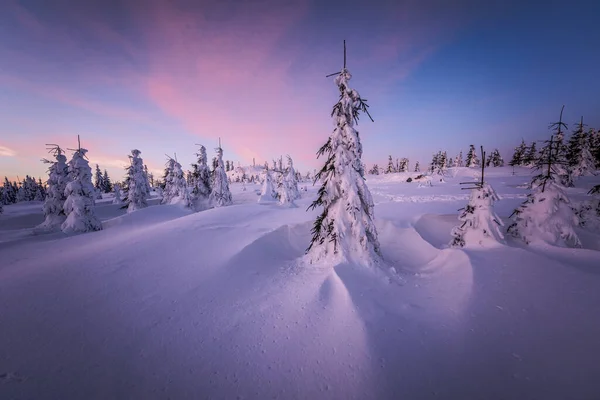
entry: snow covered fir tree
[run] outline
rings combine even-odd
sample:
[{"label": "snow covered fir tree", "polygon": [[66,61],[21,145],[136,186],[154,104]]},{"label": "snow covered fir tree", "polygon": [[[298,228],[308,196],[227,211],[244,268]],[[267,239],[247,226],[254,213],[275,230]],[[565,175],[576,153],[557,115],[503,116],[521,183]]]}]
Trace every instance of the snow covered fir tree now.
[{"label": "snow covered fir tree", "polygon": [[134,148],[129,156],[130,164],[127,168],[127,173],[124,190],[125,194],[125,202],[123,208],[127,208],[128,213],[144,208],[148,206],[147,199],[149,195],[148,189],[149,185],[144,170],[143,159],[140,157],[141,151]]},{"label": "snow covered fir tree", "polygon": [[163,180],[164,184],[161,202],[161,204],[170,204],[176,192],[175,183],[175,160],[169,156],[164,171]]},{"label": "snow covered fir tree", "polygon": [[227,206],[232,204],[232,195],[229,188],[228,178],[224,168],[223,157],[223,150],[219,142],[219,146],[216,150],[217,154],[217,164],[214,173],[212,189],[209,199],[210,204],[215,207]]},{"label": "snow covered fir tree", "polygon": [[113,204],[121,204],[123,203],[120,184],[115,184],[113,185],[114,195]]},{"label": "snow covered fir tree", "polygon": [[278,201],[278,196],[276,192],[274,187],[272,178],[271,171],[267,169],[264,169],[263,174],[264,174],[262,186],[259,198],[258,199],[258,203],[264,204],[266,203],[270,203]]},{"label": "snow covered fir tree", "polygon": [[[481,177],[479,181],[468,183],[474,186],[471,191],[469,201],[466,207],[462,209],[459,219],[462,223],[454,228],[451,233],[454,238],[450,244],[453,247],[463,247],[471,245],[478,245],[485,246],[491,244],[500,243],[505,239],[501,229],[504,224],[494,211],[493,207],[494,203],[500,199],[494,189],[484,180],[485,166],[482,166]],[[482,159],[485,159],[485,154],[482,150]]]},{"label": "snow covered fir tree", "polygon": [[554,140],[553,135],[542,150],[543,157],[539,158],[536,164],[536,168],[540,173],[533,178],[531,185],[532,192],[528,194],[527,199],[510,215],[513,221],[508,228],[508,233],[527,244],[541,240],[553,245],[571,247],[581,247],[581,243],[574,229],[579,223],[578,219],[574,212],[569,199],[560,182],[559,155],[557,148],[561,143]]},{"label": "snow covered fir tree", "polygon": [[44,159],[43,162],[51,164],[48,170],[49,176],[47,183],[48,187],[46,199],[42,208],[45,218],[43,223],[37,226],[37,230],[55,230],[59,229],[66,218],[66,214],[64,208],[64,204],[67,198],[65,192],[66,187],[69,180],[69,171],[66,157],[63,150],[56,144],[49,148],[49,152],[54,155],[56,161],[52,161]]},{"label": "snow covered fir tree", "polygon": [[71,233],[97,231],[102,229],[102,225],[95,213],[95,191],[92,181],[92,172],[86,157],[87,149],[80,147],[74,151],[73,156],[68,165],[69,175],[69,181],[66,186],[65,191],[66,199],[64,205],[64,211],[67,216],[65,221],[62,223],[61,228],[64,233]]},{"label": "snow covered fir tree", "polygon": [[470,145],[469,151],[466,158],[466,167],[477,167],[480,165],[480,161],[476,153],[475,147],[474,145]]},{"label": "snow covered fir tree", "polygon": [[211,191],[211,184],[210,171],[207,162],[208,162],[206,150],[205,146],[201,145],[197,154],[197,162],[192,165],[192,176],[193,184],[190,201],[193,208],[198,211],[208,207],[208,201]]},{"label": "snow covered fir tree", "polygon": [[374,204],[369,190],[366,184],[361,160],[362,156],[362,147],[358,132],[354,126],[358,121],[359,113],[364,112],[368,114],[367,105],[356,90],[350,88],[348,82],[352,77],[345,64],[340,72],[336,74],[334,81],[340,93],[339,101],[333,107],[332,116],[335,128],[328,140],[318,151],[317,157],[325,156],[326,160],[316,177],[321,183],[317,198],[308,209],[321,207],[322,211],[316,220],[312,229],[312,239],[307,250],[307,255],[311,263],[326,262],[330,265],[346,261],[353,261],[365,265],[372,265],[380,260],[380,246],[374,220]]}]

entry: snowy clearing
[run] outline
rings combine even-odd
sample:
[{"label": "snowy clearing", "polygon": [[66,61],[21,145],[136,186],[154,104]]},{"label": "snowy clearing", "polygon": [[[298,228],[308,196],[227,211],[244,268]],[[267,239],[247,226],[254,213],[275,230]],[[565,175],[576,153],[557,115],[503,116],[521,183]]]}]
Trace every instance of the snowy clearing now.
[{"label": "snowy clearing", "polygon": [[[375,203],[375,220],[386,268],[377,270],[349,265],[299,266],[297,262],[310,242],[310,230],[319,210],[305,211],[316,195],[316,187],[309,186],[293,208],[257,203],[261,188],[259,184],[232,184],[233,205],[194,213],[178,205],[159,205],[160,198],[149,199],[149,207],[128,214],[108,196],[97,202],[96,213],[104,230],[79,235],[35,234],[33,228],[44,220],[40,201],[6,206],[0,220],[0,398],[147,399],[161,398],[280,399],[591,399],[600,397],[600,317],[600,235],[578,229],[583,249],[569,249],[540,244],[525,245],[513,240],[493,248],[449,248],[452,228],[458,224],[458,209],[464,207],[470,194],[460,189],[459,183],[471,179],[476,170],[462,167],[429,188],[404,181],[415,172],[366,177]],[[487,179],[501,198],[494,210],[505,222],[529,191],[523,186],[531,180],[529,168],[488,168]],[[584,200],[590,187],[600,182],[599,177],[583,177],[568,192],[573,201]],[[397,275],[385,273],[387,268],[395,268]]]}]

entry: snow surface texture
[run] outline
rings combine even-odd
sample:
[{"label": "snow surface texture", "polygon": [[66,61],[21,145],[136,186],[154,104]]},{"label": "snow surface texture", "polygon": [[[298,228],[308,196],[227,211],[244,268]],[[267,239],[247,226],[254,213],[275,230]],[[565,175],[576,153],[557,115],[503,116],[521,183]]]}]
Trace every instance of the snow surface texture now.
[{"label": "snow surface texture", "polygon": [[[60,232],[34,236],[31,229],[44,220],[41,201],[8,205],[0,218],[0,399],[362,399],[506,399],[595,400],[600,392],[600,318],[600,235],[576,228],[584,249],[567,249],[536,242],[526,246],[507,235],[507,246],[477,249],[448,249],[458,210],[469,200],[458,184],[474,172],[465,168],[443,183],[424,190],[405,180],[417,173],[366,176],[377,211],[377,225],[382,252],[388,265],[398,270],[398,278],[391,283],[372,270],[349,265],[296,268],[293,262],[304,253],[317,212],[304,212],[318,189],[311,186],[294,209],[257,204],[254,190],[241,191],[241,184],[230,185],[237,204],[196,213],[178,206],[158,205],[159,197],[149,199],[149,207],[129,214],[112,203],[112,193],[95,205],[104,230],[72,237]],[[504,222],[529,192],[520,186],[531,180],[529,169],[491,168],[486,178],[502,198],[494,209]],[[589,199],[587,192],[600,178],[582,176],[575,187],[566,190],[573,202]]]},{"label": "snow surface texture", "polygon": [[61,228],[64,233],[73,233],[94,231],[101,230],[102,226],[100,221],[95,214],[94,205],[95,189],[91,181],[91,169],[87,160],[85,159],[86,149],[81,148],[74,152],[73,157],[69,163],[69,183],[66,185],[65,192],[66,199],[64,205],[64,211],[67,216],[66,220],[62,223]]}]

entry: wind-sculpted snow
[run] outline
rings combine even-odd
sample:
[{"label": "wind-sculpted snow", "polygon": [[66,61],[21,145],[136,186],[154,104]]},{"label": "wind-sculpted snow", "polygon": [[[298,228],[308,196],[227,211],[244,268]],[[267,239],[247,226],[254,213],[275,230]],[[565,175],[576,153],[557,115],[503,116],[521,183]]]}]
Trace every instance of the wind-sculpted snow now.
[{"label": "wind-sculpted snow", "polygon": [[[9,205],[0,217],[1,231],[8,241],[0,249],[0,398],[152,399],[156,398],[281,399],[507,399],[511,398],[588,399],[599,393],[600,320],[596,317],[600,304],[600,251],[600,235],[581,231],[583,249],[564,249],[543,244],[526,246],[509,240],[502,248],[449,249],[448,245],[458,212],[467,198],[454,201],[400,202],[385,200],[383,194],[468,196],[457,184],[465,179],[448,177],[445,183],[422,189],[405,182],[369,182],[377,204],[375,219],[384,262],[380,267],[365,268],[352,265],[301,264],[316,212],[304,212],[315,196],[315,187],[298,199],[298,209],[257,203],[259,184],[243,192],[241,184],[231,184],[235,204],[194,213],[179,206],[155,205],[127,214],[108,201],[97,206],[104,230],[75,236],[58,233],[21,238],[30,215],[30,230],[43,219],[40,205]],[[527,192],[515,186],[525,178],[506,174],[491,178],[501,198],[497,212],[505,221],[521,198],[507,199]],[[586,193],[577,187],[571,193]]]}]

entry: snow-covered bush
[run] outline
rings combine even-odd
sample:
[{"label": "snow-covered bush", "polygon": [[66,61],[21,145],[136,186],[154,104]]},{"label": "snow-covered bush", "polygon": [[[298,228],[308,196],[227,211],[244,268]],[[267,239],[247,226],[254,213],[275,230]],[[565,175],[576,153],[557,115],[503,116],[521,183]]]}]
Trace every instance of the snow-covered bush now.
[{"label": "snow-covered bush", "polygon": [[356,91],[347,86],[352,74],[344,67],[334,80],[341,94],[338,103],[334,105],[332,115],[335,128],[329,139],[318,151],[318,157],[325,155],[327,161],[315,177],[322,183],[317,198],[309,208],[322,207],[322,211],[315,222],[312,231],[313,236],[306,253],[311,263],[328,260],[329,265],[349,260],[369,265],[377,262],[381,257],[377,231],[374,222],[374,203],[365,181],[362,161],[362,147],[358,133],[354,127],[360,112],[367,112],[367,105]]},{"label": "snow-covered bush", "polygon": [[87,150],[83,148],[80,148],[74,152],[73,157],[69,163],[69,176],[71,180],[66,185],[65,192],[66,200],[64,204],[64,210],[67,216],[66,220],[62,223],[61,228],[64,233],[68,233],[97,231],[102,229],[102,225],[95,213],[95,201],[94,203],[95,190],[91,180],[92,176],[91,169],[88,162],[85,157]]},{"label": "snow-covered bush", "polygon": [[453,239],[450,245],[454,247],[462,247],[474,244],[485,245],[491,243],[503,242],[504,237],[500,229],[504,224],[494,211],[493,206],[494,202],[500,199],[492,187],[485,182],[482,186],[472,190],[470,196],[469,202],[457,219],[463,223],[452,230]]},{"label": "snow-covered bush", "polygon": [[173,164],[172,181],[170,187],[169,185],[170,193],[167,195],[171,198],[169,204],[179,204],[187,207],[191,207],[191,202],[187,186],[187,181],[181,166],[181,164],[176,161]]},{"label": "snow-covered bush", "polygon": [[588,192],[592,197],[592,199],[581,202],[576,212],[577,216],[579,219],[579,225],[582,227],[595,232],[600,232],[600,185],[596,185]]},{"label": "snow-covered bush", "polygon": [[114,195],[113,204],[122,204],[123,201],[122,200],[121,188],[120,184],[115,184],[113,185]]},{"label": "snow-covered bush", "polygon": [[42,209],[44,213],[45,219],[43,223],[38,225],[37,229],[48,230],[52,230],[59,229],[66,218],[66,214],[64,210],[64,204],[67,198],[65,191],[69,178],[68,167],[66,163],[67,160],[61,148],[57,146],[51,149],[55,156],[56,162],[45,160],[45,162],[52,163],[48,170],[49,173],[47,195]]}]

